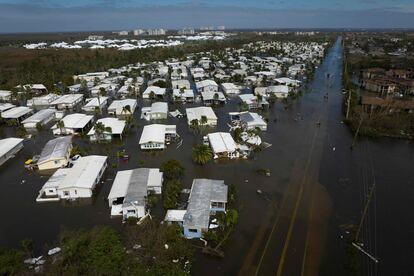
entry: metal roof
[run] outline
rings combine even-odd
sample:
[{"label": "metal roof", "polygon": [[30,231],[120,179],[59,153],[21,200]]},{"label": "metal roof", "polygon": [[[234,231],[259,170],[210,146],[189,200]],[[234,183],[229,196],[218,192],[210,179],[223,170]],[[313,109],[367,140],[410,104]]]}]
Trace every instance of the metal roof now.
[{"label": "metal roof", "polygon": [[209,224],[211,202],[227,202],[227,197],[228,189],[223,180],[199,179],[194,179],[193,182],[187,208],[187,212],[184,216],[184,225],[187,227],[191,227],[208,228]]},{"label": "metal roof", "polygon": [[7,138],[5,139],[1,139],[0,142],[0,157],[4,156],[5,154],[14,148],[19,144],[23,142],[23,139],[17,138]]},{"label": "metal roof", "polygon": [[170,133],[175,131],[173,130],[177,127],[174,125],[153,124],[149,125],[144,126],[140,139],[139,144],[143,144],[151,142],[162,143],[166,142],[165,141],[165,136],[167,127],[168,128],[170,132]]},{"label": "metal roof", "polygon": [[132,171],[131,176],[129,181],[129,185],[123,203],[123,207],[134,205],[145,206],[146,202],[147,190],[147,184],[149,176],[149,169],[143,168],[139,168],[141,169],[136,169]]},{"label": "metal roof", "polygon": [[68,136],[66,137],[62,137],[56,138],[47,142],[42,151],[39,158],[38,163],[42,163],[46,161],[55,159],[64,158],[68,152],[71,145],[72,136]]},{"label": "metal roof", "polygon": [[9,119],[16,119],[29,113],[32,112],[32,109],[28,107],[22,106],[17,106],[19,107],[15,107],[2,112],[1,115],[2,118]]},{"label": "metal roof", "polygon": [[59,189],[72,188],[78,188],[93,189],[96,184],[96,180],[105,164],[107,159],[107,156],[92,155],[79,158],[72,168],[68,171],[67,175],[59,185]]},{"label": "metal roof", "polygon": [[220,132],[214,132],[216,133],[211,133],[207,135],[211,146],[214,153],[233,152],[237,149],[237,146],[235,142],[230,133]]},{"label": "metal roof", "polygon": [[26,119],[22,121],[23,124],[30,123],[35,123],[42,122],[46,120],[55,115],[56,110],[52,109],[45,109],[38,111],[38,112]]}]

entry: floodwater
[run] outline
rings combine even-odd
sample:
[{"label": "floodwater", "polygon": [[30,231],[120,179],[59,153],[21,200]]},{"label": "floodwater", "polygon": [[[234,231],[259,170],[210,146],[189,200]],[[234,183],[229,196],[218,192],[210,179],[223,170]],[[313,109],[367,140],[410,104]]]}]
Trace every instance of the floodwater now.
[{"label": "floodwater", "polygon": [[[320,117],[323,123],[318,140],[318,156],[313,167],[318,184],[318,201],[313,206],[313,216],[321,216],[326,229],[317,234],[317,229],[312,230],[311,244],[319,243],[319,256],[314,256],[315,262],[321,261],[318,267],[321,275],[348,275],[344,268],[347,257],[344,248],[348,228],[343,225],[358,225],[365,196],[375,178],[376,188],[368,213],[367,222],[363,224],[361,235],[368,250],[380,260],[376,268],[359,252],[358,257],[362,264],[361,275],[375,270],[384,275],[412,275],[414,270],[410,264],[414,242],[414,214],[410,211],[414,196],[414,145],[406,141],[383,139],[374,140],[358,139],[354,150],[350,151],[353,136],[342,122],[342,95],[341,91],[342,49],[339,39],[317,70],[314,81],[310,84],[305,95],[286,110],[281,102],[262,115],[268,118],[268,131],[263,134],[262,139],[273,145],[248,160],[231,160],[211,162],[205,166],[194,165],[191,159],[191,149],[194,144],[201,142],[201,135],[193,133],[188,127],[185,119],[168,118],[164,123],[177,124],[177,130],[184,143],[177,149],[174,143],[167,150],[155,152],[141,152],[137,144],[144,124],[149,124],[139,119],[139,112],[135,113],[137,127],[132,130],[121,143],[116,141],[108,145],[91,145],[77,136],[73,143],[88,146],[89,154],[101,154],[110,155],[111,163],[92,202],[81,204],[35,203],[36,195],[48,178],[25,170],[23,164],[26,159],[40,153],[44,145],[52,136],[48,131],[43,131],[35,137],[25,142],[24,148],[16,157],[0,167],[0,199],[1,205],[0,246],[17,246],[22,239],[31,238],[35,243],[36,251],[40,252],[56,241],[58,233],[63,229],[89,228],[95,225],[111,225],[122,230],[120,219],[110,219],[110,211],[106,200],[116,171],[135,168],[143,161],[145,167],[159,167],[162,162],[172,158],[178,159],[186,169],[183,185],[189,189],[193,178],[203,177],[224,180],[226,184],[235,184],[238,194],[239,222],[231,239],[225,247],[225,258],[221,259],[205,256],[198,252],[193,269],[193,275],[238,275],[260,230],[272,220],[289,188],[289,184],[295,177],[297,160],[306,158],[316,122]],[[228,112],[238,110],[238,101],[232,98],[225,106],[215,108],[220,124],[213,131],[228,131]],[[129,162],[125,163],[117,160],[116,151],[124,148],[130,157]],[[268,167],[271,171],[271,177],[260,176],[255,170]],[[13,136],[14,129],[4,128],[0,134],[1,138]],[[261,275],[274,274],[266,265]],[[323,94],[329,89],[329,100],[324,103]],[[263,239],[269,235],[269,231],[263,231]],[[256,193],[257,189],[264,191],[261,195]],[[327,72],[332,76],[326,81]],[[140,101],[138,105],[150,105]],[[257,263],[257,256],[253,256],[253,261]],[[177,106],[180,110],[186,106]]]}]

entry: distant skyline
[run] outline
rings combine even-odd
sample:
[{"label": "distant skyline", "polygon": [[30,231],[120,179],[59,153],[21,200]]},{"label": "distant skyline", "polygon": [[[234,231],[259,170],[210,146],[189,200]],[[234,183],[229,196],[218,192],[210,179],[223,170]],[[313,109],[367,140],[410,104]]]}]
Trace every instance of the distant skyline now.
[{"label": "distant skyline", "polygon": [[349,0],[345,1],[335,0],[236,0],[223,1],[215,0],[204,1],[200,0],[117,0],[73,0],[69,1],[59,0],[0,0],[0,33],[27,32],[43,32],[129,30],[140,28],[160,28],[175,29],[185,27],[215,26],[224,25],[228,28],[414,28],[414,0]]}]

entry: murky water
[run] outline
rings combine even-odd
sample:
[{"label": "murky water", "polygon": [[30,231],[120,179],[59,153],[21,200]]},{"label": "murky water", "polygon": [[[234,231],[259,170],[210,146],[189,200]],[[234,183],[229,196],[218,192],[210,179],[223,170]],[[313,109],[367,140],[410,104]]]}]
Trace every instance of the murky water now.
[{"label": "murky water", "polygon": [[[109,217],[110,210],[105,199],[110,190],[115,171],[136,168],[142,159],[145,167],[158,167],[163,161],[173,158],[180,160],[186,169],[183,185],[189,188],[194,177],[222,179],[228,184],[235,184],[238,191],[239,223],[233,236],[225,248],[225,259],[218,259],[198,254],[193,270],[195,275],[233,275],[237,274],[262,222],[272,203],[278,204],[285,192],[297,156],[304,156],[308,149],[309,129],[316,121],[322,90],[326,88],[325,80],[328,69],[332,77],[332,82],[327,120],[327,134],[322,137],[324,144],[320,166],[319,181],[328,191],[333,210],[329,224],[325,253],[322,257],[321,272],[327,275],[346,275],[343,269],[345,256],[341,235],[346,235],[339,225],[359,222],[364,184],[374,178],[363,177],[368,169],[367,164],[372,160],[377,187],[376,196],[376,255],[380,260],[378,268],[382,275],[408,275],[414,273],[409,261],[412,255],[414,226],[414,216],[410,211],[414,196],[414,146],[408,142],[397,140],[360,140],[353,152],[348,148],[352,141],[352,135],[342,123],[342,96],[340,86],[341,66],[330,66],[333,62],[341,59],[341,47],[336,47],[317,71],[314,81],[304,96],[289,109],[285,110],[283,104],[278,103],[264,115],[269,119],[268,131],[263,134],[263,140],[273,145],[250,160],[235,160],[212,162],[205,166],[194,165],[191,160],[191,147],[201,141],[201,136],[192,132],[188,127],[185,119],[169,118],[166,123],[177,124],[177,130],[184,143],[178,150],[174,144],[164,151],[148,153],[139,150],[138,143],[144,121],[139,119],[139,111],[135,115],[139,126],[123,140],[123,146],[116,142],[106,146],[92,145],[90,152],[95,154],[111,152],[112,163],[117,164],[117,168],[109,167],[93,201],[89,204],[63,205],[59,203],[36,203],[35,198],[47,178],[25,170],[22,165],[26,159],[39,152],[51,136],[46,130],[33,139],[25,142],[25,147],[16,157],[0,167],[0,197],[1,207],[0,246],[17,246],[21,239],[32,238],[38,251],[42,250],[44,245],[53,243],[61,229],[68,228],[91,227],[98,224],[108,224],[122,229],[120,221]],[[215,130],[228,131],[228,112],[238,110],[238,102],[234,99],[224,106],[214,109],[219,118],[219,124]],[[128,163],[118,162],[115,157],[117,148],[124,148],[131,158]],[[255,171],[260,168],[271,168],[271,177],[260,176]],[[4,129],[0,138],[13,136],[13,129]],[[256,189],[261,189],[266,196],[256,194]],[[79,138],[75,138],[75,143],[86,144]],[[296,120],[299,112],[304,120]],[[374,218],[373,207],[369,217]],[[374,242],[371,234],[371,248]]]}]

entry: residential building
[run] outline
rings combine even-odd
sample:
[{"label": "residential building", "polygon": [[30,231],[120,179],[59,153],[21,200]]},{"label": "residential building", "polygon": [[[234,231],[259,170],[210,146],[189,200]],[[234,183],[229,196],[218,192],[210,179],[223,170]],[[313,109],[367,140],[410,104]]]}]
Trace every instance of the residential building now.
[{"label": "residential building", "polygon": [[37,97],[33,97],[32,99],[27,100],[27,106],[30,107],[37,109],[40,109],[49,108],[52,102],[59,98],[58,94],[50,93],[49,94],[42,96]]},{"label": "residential building", "polygon": [[0,139],[0,166],[2,165],[8,160],[14,157],[23,147],[23,143],[24,139],[16,138],[7,138],[3,139]]},{"label": "residential building", "polygon": [[212,149],[214,155],[214,159],[221,158],[227,158],[232,159],[241,157],[240,156],[240,154],[238,150],[238,146],[234,140],[230,133],[222,132],[216,132],[214,133],[209,133],[207,136],[208,142],[210,146]]},{"label": "residential building", "polygon": [[261,98],[260,101],[258,97],[258,96],[257,96],[252,94],[243,94],[239,95],[239,97],[242,101],[245,105],[246,104],[249,110],[252,109],[261,109],[269,107],[269,102],[263,97],[261,97],[259,96]]},{"label": "residential building", "polygon": [[33,130],[37,128],[39,126],[44,126],[51,122],[51,121],[55,119],[55,116],[56,110],[52,109],[42,109],[28,118],[22,121],[23,127],[27,130]]},{"label": "residential building", "polygon": [[226,102],[226,98],[222,92],[204,91],[202,92],[201,93],[201,97],[205,105],[217,104],[224,103]]},{"label": "residential building", "polygon": [[142,98],[145,99],[151,99],[151,97],[156,98],[163,98],[166,92],[166,88],[162,88],[157,86],[148,86],[144,92],[143,91]]},{"label": "residential building", "polygon": [[12,92],[7,90],[0,90],[0,101],[4,102],[8,102],[11,101],[12,96]]},{"label": "residential building", "polygon": [[101,110],[105,108],[107,105],[108,101],[108,97],[102,96],[94,98],[86,99],[86,103],[82,108],[82,110],[88,113],[92,113],[98,111],[96,110]]},{"label": "residential building", "polygon": [[151,107],[143,107],[141,111],[141,119],[144,119],[148,121],[152,120],[156,120],[167,119],[168,115],[168,103],[164,102],[155,102],[151,104]]},{"label": "residential building", "polygon": [[60,168],[65,166],[68,164],[71,150],[72,150],[72,137],[60,137],[51,140],[47,142],[42,151],[36,164],[38,169],[41,171],[46,170],[52,170]]},{"label": "residential building", "polygon": [[125,99],[121,100],[116,100],[112,102],[108,108],[108,114],[111,115],[119,117],[123,117],[133,115],[137,106],[137,100],[133,99]]},{"label": "residential building", "polygon": [[68,200],[92,197],[94,189],[99,183],[107,167],[107,157],[105,156],[92,155],[90,156],[80,157],[73,166],[72,168],[66,168],[58,169],[49,179],[44,185],[40,191],[36,201],[40,202],[45,201],[57,201],[63,199]]},{"label": "residential building", "polygon": [[[92,142],[104,140],[107,141],[111,141],[114,137],[118,137],[121,139],[126,126],[126,121],[111,117],[106,117],[108,118],[102,118],[96,121],[95,125],[92,128],[88,133],[89,138]],[[96,126],[97,124],[101,124],[103,125],[105,129],[101,133],[97,133],[96,130]],[[110,128],[110,131],[106,130],[106,128]]]},{"label": "residential building", "polygon": [[200,93],[203,92],[218,92],[218,84],[213,80],[204,80],[196,82],[197,91]]},{"label": "residential building", "polygon": [[197,120],[198,124],[199,125],[203,125],[216,126],[218,118],[211,107],[207,107],[201,106],[203,107],[186,108],[187,119],[188,121],[188,125],[191,126],[193,120]]},{"label": "residential building", "polygon": [[173,89],[173,99],[174,101],[185,102],[193,102],[194,100],[194,91],[191,89]]},{"label": "residential building", "polygon": [[227,95],[238,95],[240,92],[240,88],[235,85],[236,84],[230,83],[222,83],[221,85],[223,92]]},{"label": "residential building", "polygon": [[65,94],[50,103],[51,108],[52,106],[59,110],[75,110],[83,101],[83,95],[81,94]]},{"label": "residential building", "polygon": [[266,131],[267,129],[267,124],[259,114],[251,112],[245,111],[247,112],[231,112],[229,113],[231,121],[235,121],[239,122],[242,129],[247,130],[254,130],[259,129],[262,131]]},{"label": "residential building", "polygon": [[164,149],[167,145],[177,137],[176,129],[176,125],[171,125],[153,124],[144,126],[139,143],[142,150],[160,149]]},{"label": "residential building", "polygon": [[67,115],[62,119],[61,119],[63,122],[63,126],[59,127],[58,124],[53,125],[51,128],[54,135],[72,135],[76,134],[83,133],[92,125],[94,116],[92,115],[87,115],[79,113],[74,113],[72,114]]},{"label": "residential building", "polygon": [[31,108],[23,106],[19,106],[17,107],[13,107],[4,111],[1,113],[1,117],[6,120],[15,120],[18,122],[20,122],[29,116],[33,111]]},{"label": "residential building", "polygon": [[162,190],[163,174],[158,168],[138,168],[138,169],[118,171],[114,180],[112,187],[108,196],[109,207],[111,208],[111,216],[122,216],[124,220],[132,217],[139,218],[143,217],[148,213],[147,202],[147,198],[150,193],[161,194]]},{"label": "residential building", "polygon": [[194,179],[192,185],[191,191],[189,196],[187,209],[183,219],[183,228],[184,236],[189,239],[196,238],[202,238],[204,233],[208,231],[210,224],[210,217],[217,212],[225,212],[226,208],[228,193],[228,187],[225,185],[223,180],[199,179]]}]

